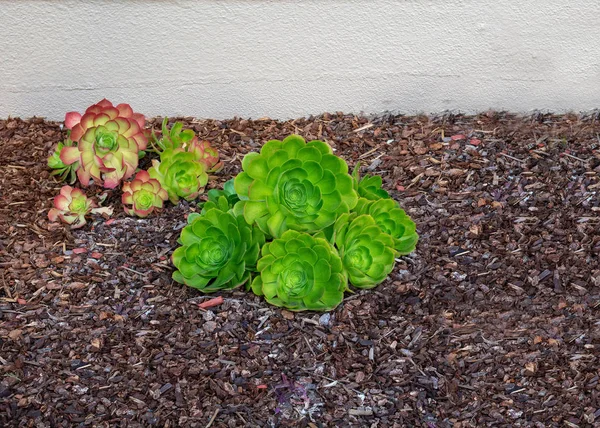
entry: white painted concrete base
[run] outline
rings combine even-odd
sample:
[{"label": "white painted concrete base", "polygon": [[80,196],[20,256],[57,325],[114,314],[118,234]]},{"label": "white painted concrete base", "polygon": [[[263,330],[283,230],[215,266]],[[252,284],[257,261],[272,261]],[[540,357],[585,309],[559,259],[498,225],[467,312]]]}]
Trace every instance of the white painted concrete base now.
[{"label": "white painted concrete base", "polygon": [[181,115],[222,118],[235,116],[287,118],[332,111],[377,113],[386,110],[409,113],[454,110],[473,112],[492,108],[526,112],[531,109],[568,110],[587,110],[600,107],[600,1],[571,0],[139,0],[117,1],[102,0],[0,0],[0,117],[37,115],[60,120],[67,110],[81,110],[105,97],[115,102],[128,102],[144,115]]}]

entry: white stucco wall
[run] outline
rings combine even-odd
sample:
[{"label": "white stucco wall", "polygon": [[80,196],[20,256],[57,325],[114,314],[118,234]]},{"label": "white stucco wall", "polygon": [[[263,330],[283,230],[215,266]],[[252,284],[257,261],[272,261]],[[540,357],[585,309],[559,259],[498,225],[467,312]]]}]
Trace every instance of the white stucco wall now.
[{"label": "white stucco wall", "polygon": [[37,115],[62,120],[65,111],[82,108],[105,97],[115,102],[126,102],[147,115],[185,115],[221,118],[236,116],[288,118],[329,111],[377,113],[386,110],[405,112],[434,112],[448,109],[472,112],[490,108],[526,111],[531,109],[586,110],[600,107],[600,1],[583,0],[162,0],[95,1],[91,0],[0,0],[0,117]]}]

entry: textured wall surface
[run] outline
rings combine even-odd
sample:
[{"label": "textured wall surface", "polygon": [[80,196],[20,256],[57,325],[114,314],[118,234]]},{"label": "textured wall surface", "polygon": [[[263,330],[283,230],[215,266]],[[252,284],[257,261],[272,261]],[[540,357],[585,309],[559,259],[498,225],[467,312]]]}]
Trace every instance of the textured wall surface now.
[{"label": "textured wall surface", "polygon": [[386,110],[405,112],[434,112],[448,109],[472,112],[490,108],[526,111],[531,109],[586,110],[600,107],[600,1],[573,0],[129,0],[125,1],[63,0],[0,0],[0,117],[37,115],[61,120],[66,110],[80,109],[105,97],[115,102],[128,102],[137,110],[148,115],[184,115],[221,118],[236,116],[287,118],[328,111],[377,113]]}]

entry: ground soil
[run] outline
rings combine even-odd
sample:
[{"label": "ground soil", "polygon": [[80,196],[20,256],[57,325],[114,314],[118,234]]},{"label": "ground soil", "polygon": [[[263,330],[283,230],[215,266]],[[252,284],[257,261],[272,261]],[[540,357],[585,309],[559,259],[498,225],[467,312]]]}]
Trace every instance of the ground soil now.
[{"label": "ground soil", "polygon": [[[390,115],[372,118],[335,114],[284,122],[269,120],[205,121],[186,119],[186,123],[220,150],[226,166],[210,184],[217,187],[238,172],[243,154],[258,150],[264,141],[296,132],[310,139],[323,138],[352,166],[359,160],[371,171],[383,175],[384,186],[416,221],[421,238],[415,253],[400,259],[391,277],[375,290],[353,293],[331,314],[293,313],[281,310],[242,290],[222,294],[225,302],[206,311],[197,306],[209,297],[172,281],[169,258],[188,213],[197,209],[194,203],[167,207],[160,216],[140,220],[123,215],[118,191],[108,192],[107,203],[115,207],[114,221],[96,216],[82,229],[73,231],[48,223],[47,212],[60,187],[47,173],[46,158],[64,134],[57,123],[37,119],[0,121],[0,426],[208,426],[219,427],[288,426],[455,427],[508,426],[600,426],[600,118],[598,114],[556,116],[543,113],[525,117],[493,112],[476,116],[403,117]],[[91,187],[89,195],[102,191]]]}]

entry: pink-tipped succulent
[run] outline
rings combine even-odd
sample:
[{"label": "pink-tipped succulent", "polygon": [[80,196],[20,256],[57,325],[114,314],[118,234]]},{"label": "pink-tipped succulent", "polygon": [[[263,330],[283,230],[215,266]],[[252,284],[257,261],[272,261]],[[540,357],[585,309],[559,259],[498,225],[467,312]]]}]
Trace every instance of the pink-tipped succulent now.
[{"label": "pink-tipped succulent", "polygon": [[206,172],[216,172],[220,171],[223,167],[223,162],[219,160],[219,154],[217,150],[210,145],[209,141],[204,140],[200,141],[195,137],[189,144],[187,151],[195,154],[198,160],[206,165]]},{"label": "pink-tipped succulent", "polygon": [[82,190],[66,185],[61,188],[60,193],[54,199],[54,208],[50,209],[48,216],[49,220],[53,222],[61,221],[70,225],[72,229],[83,227],[86,223],[85,216],[91,213],[105,213],[109,214],[113,211],[108,208],[99,208],[94,200],[87,197]]},{"label": "pink-tipped succulent", "polygon": [[147,171],[139,171],[131,182],[124,183],[122,189],[122,201],[125,212],[129,215],[136,215],[139,217],[144,218],[151,214],[154,210],[161,209],[165,200],[169,199],[167,191],[163,189],[158,180],[151,178]]},{"label": "pink-tipped succulent", "polygon": [[79,161],[80,165],[77,171],[77,175],[82,185],[88,186],[91,178],[98,184],[108,188],[114,188],[118,186],[119,182],[132,176],[137,168],[139,159],[139,153],[147,148],[148,140],[147,133],[143,130],[145,121],[144,116],[134,112],[128,104],[120,104],[115,107],[110,101],[105,99],[89,107],[83,115],[76,112],[66,113],[65,122],[66,127],[71,130],[71,139],[77,143],[77,147],[64,148],[60,155],[61,161],[67,166]]}]

